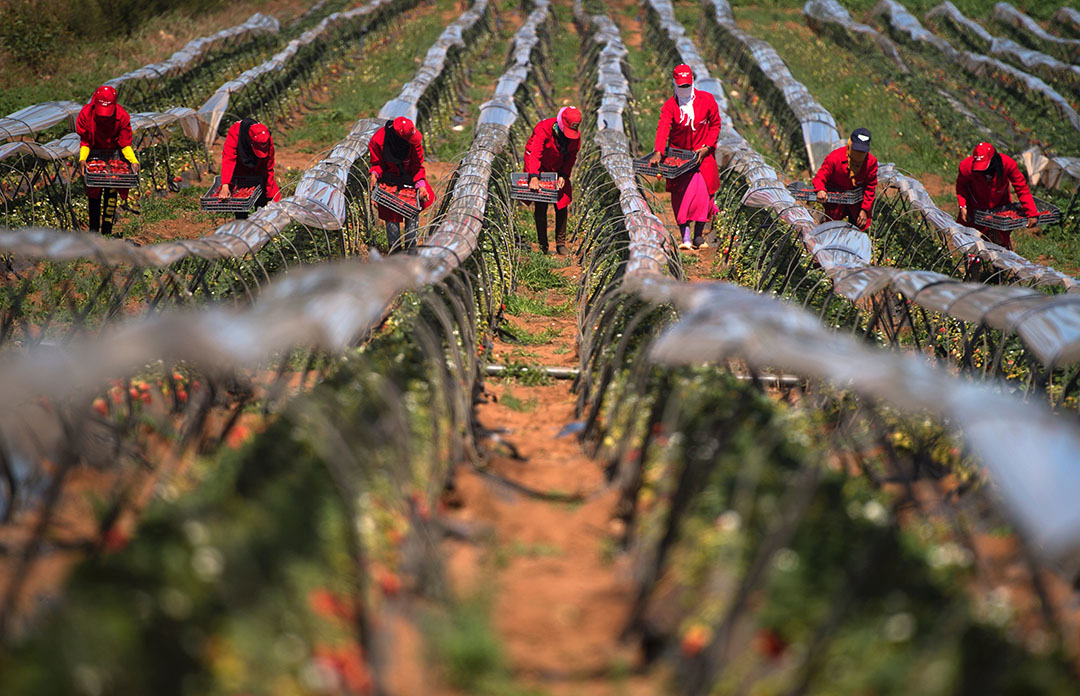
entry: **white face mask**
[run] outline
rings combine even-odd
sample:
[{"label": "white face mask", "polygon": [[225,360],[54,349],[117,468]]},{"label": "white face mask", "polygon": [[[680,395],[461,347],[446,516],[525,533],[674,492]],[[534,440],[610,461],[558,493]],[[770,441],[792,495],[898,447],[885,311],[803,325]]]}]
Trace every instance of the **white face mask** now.
[{"label": "white face mask", "polygon": [[680,102],[683,102],[689,99],[693,96],[693,84],[689,85],[690,86],[682,87],[675,84],[675,95]]}]

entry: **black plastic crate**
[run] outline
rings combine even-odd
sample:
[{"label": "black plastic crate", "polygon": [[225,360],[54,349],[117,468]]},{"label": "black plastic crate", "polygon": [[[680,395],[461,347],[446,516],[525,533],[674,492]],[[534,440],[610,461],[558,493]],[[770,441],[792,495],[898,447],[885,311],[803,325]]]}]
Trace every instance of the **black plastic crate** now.
[{"label": "black plastic crate", "polygon": [[228,198],[221,198],[217,196],[221,183],[221,177],[217,176],[211,186],[200,200],[201,210],[211,212],[236,212],[247,213],[253,210],[263,194],[263,185],[256,179],[235,179],[230,187],[243,188],[253,187],[252,191],[248,196],[242,197],[232,196]]},{"label": "black plastic crate", "polygon": [[[130,165],[118,151],[102,150],[91,150],[88,156],[86,164],[85,184],[90,187],[101,188],[124,189],[137,188],[139,180],[137,174],[131,171]],[[111,161],[118,161],[123,162],[126,168],[124,172],[111,172]],[[104,171],[93,172],[90,168],[99,166],[103,167]]]},{"label": "black plastic crate", "polygon": [[[862,186],[848,191],[839,192],[827,191],[827,203],[850,205],[861,203],[863,199],[863,191]],[[787,185],[787,189],[796,200],[813,202],[817,200],[816,195],[816,190],[810,185],[800,182],[794,182]]]},{"label": "black plastic crate", "polygon": [[382,184],[376,184],[373,193],[373,201],[378,204],[406,218],[413,218],[418,216],[421,210],[421,208],[418,198],[415,204],[411,201],[404,199],[397,194],[398,187],[394,187],[393,191],[389,190]]},{"label": "black plastic crate", "polygon": [[[515,200],[549,203],[556,203],[560,197],[560,191],[556,188],[544,188],[534,191],[528,188],[529,174],[521,172],[513,172],[511,176],[511,198]],[[540,182],[557,182],[558,177],[557,173],[547,172],[539,174]]]},{"label": "black plastic crate", "polygon": [[[999,231],[1009,231],[1027,227],[1028,216],[1024,214],[1022,204],[1018,202],[1014,202],[991,210],[976,210],[973,215],[975,224]],[[1058,208],[1038,198],[1034,198],[1036,209],[1040,212],[1038,216],[1038,225],[1042,226],[1060,223],[1060,212]],[[1008,212],[1014,212],[1019,215],[1015,217],[1002,214]]]},{"label": "black plastic crate", "polygon": [[663,159],[659,165],[649,165],[651,153],[635,159],[633,164],[634,172],[648,176],[662,176],[667,179],[677,178],[685,173],[693,170],[697,165],[697,156],[694,151],[670,147],[664,151],[664,159],[671,157],[686,160],[681,165],[672,165],[664,164]]}]

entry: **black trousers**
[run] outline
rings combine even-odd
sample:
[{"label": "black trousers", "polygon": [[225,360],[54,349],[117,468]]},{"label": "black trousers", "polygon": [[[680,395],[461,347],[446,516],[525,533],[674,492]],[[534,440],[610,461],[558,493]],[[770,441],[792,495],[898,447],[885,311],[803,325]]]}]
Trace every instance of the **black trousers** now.
[{"label": "black trousers", "polygon": [[[549,249],[547,215],[549,203],[534,202],[534,220],[536,227],[538,240],[541,250]],[[566,229],[569,207],[555,210],[555,239],[556,245],[566,245]]]}]

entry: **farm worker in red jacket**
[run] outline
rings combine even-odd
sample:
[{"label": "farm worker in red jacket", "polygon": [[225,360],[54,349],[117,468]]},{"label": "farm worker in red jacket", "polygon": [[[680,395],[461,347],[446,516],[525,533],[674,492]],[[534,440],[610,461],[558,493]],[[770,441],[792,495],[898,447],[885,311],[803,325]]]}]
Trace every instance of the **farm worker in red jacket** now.
[{"label": "farm worker in red jacket", "polygon": [[1024,176],[1016,163],[1011,157],[997,152],[993,145],[981,141],[975,148],[972,156],[967,157],[961,161],[955,185],[959,208],[958,221],[979,230],[991,241],[1007,249],[1012,250],[1011,231],[992,230],[980,225],[974,225],[974,211],[979,210],[990,210],[1011,202],[1009,187],[1010,183],[1015,190],[1031,226],[1038,225],[1037,208]]},{"label": "farm worker in red jacket", "polygon": [[[234,123],[227,132],[222,152],[221,179],[222,183],[218,197],[230,197],[233,188],[261,184],[264,188],[262,193],[255,207],[264,207],[269,200],[280,201],[281,195],[275,176],[275,150],[271,134],[267,126],[251,119],[244,119]],[[248,213],[235,213],[236,219],[247,219]]]},{"label": "farm worker in red jacket", "polygon": [[[82,108],[76,119],[76,132],[80,137],[79,170],[84,177],[86,173],[86,162],[90,151],[111,151],[120,150],[121,154],[131,165],[132,171],[138,173],[139,163],[132,147],[132,132],[129,113],[116,103],[117,92],[113,86],[103,85],[96,89],[89,103]],[[91,232],[100,232],[111,236],[117,205],[117,196],[127,201],[128,189],[105,189],[103,197],[101,188],[86,186],[89,206],[89,228]],[[114,153],[103,153],[106,159],[116,158]]]},{"label": "farm worker in red jacket", "polygon": [[[529,187],[533,190],[539,190],[539,174],[552,171],[557,174],[557,185],[561,195],[555,205],[555,232],[556,252],[561,255],[569,253],[566,244],[566,230],[568,207],[572,200],[572,187],[570,179],[580,146],[580,126],[582,117],[580,111],[571,105],[560,109],[555,117],[538,121],[525,147],[524,164],[525,171],[529,176]],[[544,254],[551,254],[547,232],[547,203],[534,202],[534,219],[540,251]]]},{"label": "farm worker in red jacket", "polygon": [[[680,249],[708,248],[702,234],[706,224],[719,211],[712,199],[720,186],[718,166],[713,155],[720,134],[721,120],[717,103],[711,94],[694,88],[692,69],[683,63],[673,69],[674,94],[662,105],[650,164],[659,164],[667,146],[694,151],[697,159],[697,167],[666,183],[666,190],[670,192],[672,208],[681,232]],[[693,243],[691,248],[690,228],[693,223]]]},{"label": "farm worker in red jacket", "polygon": [[[857,128],[851,134],[845,147],[837,148],[826,157],[813,180],[817,201],[824,204],[824,215],[831,220],[846,220],[865,232],[869,229],[877,182],[878,161],[870,152],[871,135],[867,128]],[[848,204],[827,203],[827,192],[843,192],[862,188],[862,199],[860,203]]]},{"label": "farm worker in red jacket", "polygon": [[[372,190],[380,183],[401,187],[411,187],[416,189],[418,202],[424,210],[434,202],[435,194],[426,179],[421,132],[415,126],[412,120],[404,117],[397,117],[375,132],[368,144],[370,162],[369,175]],[[418,228],[418,216],[406,218],[376,203],[378,217],[385,222],[390,253],[402,249],[409,253],[415,248]],[[403,220],[405,224],[405,239],[402,247],[400,225]]]}]

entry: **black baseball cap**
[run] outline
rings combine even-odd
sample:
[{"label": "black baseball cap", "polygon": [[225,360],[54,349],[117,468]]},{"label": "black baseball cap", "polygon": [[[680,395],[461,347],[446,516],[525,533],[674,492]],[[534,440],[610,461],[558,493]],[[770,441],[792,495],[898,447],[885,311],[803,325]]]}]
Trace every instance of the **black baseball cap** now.
[{"label": "black baseball cap", "polygon": [[871,135],[869,130],[865,128],[858,128],[851,132],[850,139],[851,147],[852,151],[869,152],[870,150]]}]

